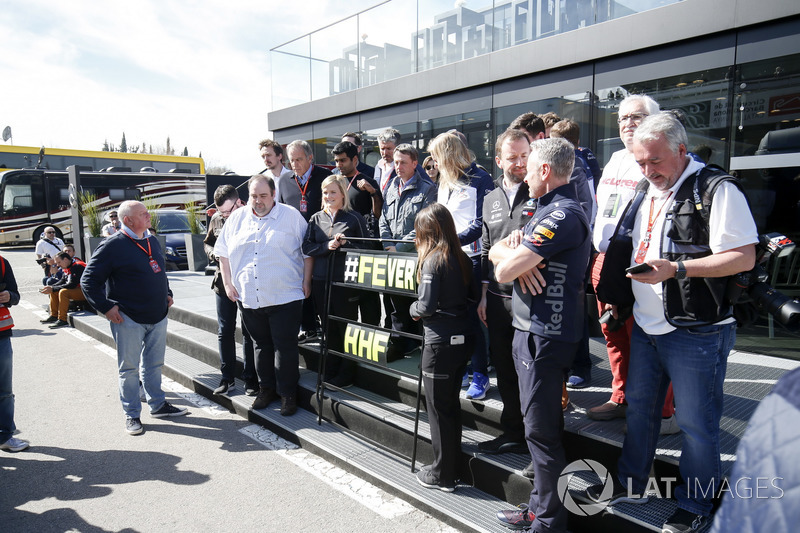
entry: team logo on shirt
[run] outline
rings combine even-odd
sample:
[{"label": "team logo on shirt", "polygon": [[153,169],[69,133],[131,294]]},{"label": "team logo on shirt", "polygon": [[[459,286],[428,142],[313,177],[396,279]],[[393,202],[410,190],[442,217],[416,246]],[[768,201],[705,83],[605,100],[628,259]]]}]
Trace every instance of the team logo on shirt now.
[{"label": "team logo on shirt", "polygon": [[553,230],[548,229],[541,225],[537,225],[534,229],[534,235],[541,235],[547,238],[547,239],[551,239],[553,238],[555,234]]},{"label": "team logo on shirt", "polygon": [[566,216],[564,212],[560,210],[555,210],[548,215],[557,220],[563,220],[567,217]]}]

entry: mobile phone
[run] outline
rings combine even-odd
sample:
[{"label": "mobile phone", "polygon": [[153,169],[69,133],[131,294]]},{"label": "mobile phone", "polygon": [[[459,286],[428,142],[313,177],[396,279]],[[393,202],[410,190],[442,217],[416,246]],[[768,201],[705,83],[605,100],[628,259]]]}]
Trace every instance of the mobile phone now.
[{"label": "mobile phone", "polygon": [[654,269],[652,266],[646,263],[642,263],[640,264],[636,264],[631,266],[626,269],[626,273],[634,274],[638,274],[648,272]]}]

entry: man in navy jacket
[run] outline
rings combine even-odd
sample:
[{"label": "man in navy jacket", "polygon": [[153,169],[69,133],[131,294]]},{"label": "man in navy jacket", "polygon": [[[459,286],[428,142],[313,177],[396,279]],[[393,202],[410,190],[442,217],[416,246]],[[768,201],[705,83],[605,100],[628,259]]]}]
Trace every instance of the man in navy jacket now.
[{"label": "man in navy jacket", "polygon": [[139,368],[141,359],[143,384],[152,417],[159,418],[185,415],[188,409],[176,407],[167,402],[161,387],[161,372],[164,361],[166,344],[167,312],[173,301],[166,274],[164,257],[157,239],[149,233],[150,215],[143,203],[135,201],[126,201],[119,207],[119,215],[122,220],[121,230],[104,240],[94,253],[81,278],[81,287],[87,299],[93,307],[109,319],[113,338],[117,346],[120,397],[126,416],[126,431],[132,435],[142,433],[143,429],[140,418],[141,404],[139,393]]}]

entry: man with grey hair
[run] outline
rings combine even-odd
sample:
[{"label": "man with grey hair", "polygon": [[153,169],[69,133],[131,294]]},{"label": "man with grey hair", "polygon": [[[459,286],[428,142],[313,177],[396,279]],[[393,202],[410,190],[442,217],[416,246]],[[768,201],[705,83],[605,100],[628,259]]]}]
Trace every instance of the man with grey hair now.
[{"label": "man with grey hair", "polygon": [[317,166],[312,163],[314,158],[311,146],[305,140],[295,140],[287,145],[286,151],[293,174],[287,179],[279,178],[279,183],[276,189],[276,200],[280,203],[290,205],[299,211],[306,221],[322,208],[322,198],[321,187],[322,181],[332,173],[323,167]]},{"label": "man with grey hair", "polygon": [[167,402],[161,386],[162,368],[164,363],[167,331],[167,313],[173,302],[166,271],[164,256],[157,240],[148,230],[151,220],[147,208],[139,201],[124,201],[117,212],[122,220],[121,230],[106,238],[94,252],[81,278],[80,287],[90,304],[110,321],[110,328],[117,348],[119,395],[126,417],[126,431],[133,436],[142,433],[143,427],[140,419],[141,405],[139,390],[140,365],[143,385],[152,418],[159,418],[186,415],[186,407],[176,407]]},{"label": "man with grey hair", "polygon": [[[628,246],[611,245],[607,252],[607,264],[635,264],[635,273],[628,273],[631,291],[634,320],[627,388],[627,431],[609,505],[621,502],[640,503],[647,502],[646,490],[661,423],[661,408],[671,381],[675,391],[677,424],[684,435],[679,467],[683,483],[673,491],[679,507],[661,528],[668,533],[695,531],[703,527],[713,509],[713,498],[721,489],[720,427],[727,356],[734,344],[736,323],[726,295],[730,276],[753,268],[755,261],[756,226],[738,182],[717,167],[707,167],[687,156],[687,134],[680,123],[671,113],[660,113],[646,118],[633,135],[632,152],[646,179],[638,188],[615,234],[631,235]],[[607,500],[603,486],[588,487],[587,494],[593,501]]]},{"label": "man with grey hair", "polygon": [[[597,253],[591,271],[592,284],[596,292],[609,239],[617,225],[626,205],[634,195],[635,188],[644,177],[632,154],[634,132],[646,117],[659,112],[659,104],[648,95],[628,95],[619,105],[618,121],[620,138],[626,147],[613,154],[605,167],[596,191],[597,209],[593,231],[593,244]],[[612,377],[612,392],[608,401],[598,406],[590,408],[587,413],[588,417],[597,421],[606,421],[625,417],[626,407],[626,388],[630,347],[630,339],[633,323],[630,307],[616,309],[598,297],[598,312],[601,317],[613,315],[616,325],[611,325],[614,320],[601,320],[601,329],[605,338]],[[674,410],[671,388],[662,410],[663,425],[662,434],[677,433],[677,428],[673,416]]]},{"label": "man with grey hair", "polygon": [[[313,164],[313,153],[310,144],[303,140],[295,140],[288,144],[286,150],[294,174],[288,179],[278,181],[275,198],[277,202],[289,205],[297,209],[307,222],[311,216],[322,209],[322,183],[327,176],[331,175],[331,171]],[[312,297],[307,297],[303,304],[303,309],[301,329],[298,336],[299,342],[305,342],[318,338],[321,333],[319,322],[314,307]]]},{"label": "man with grey hair", "polygon": [[397,130],[392,128],[388,128],[379,134],[377,139],[381,158],[375,167],[374,176],[375,181],[380,185],[381,191],[385,191],[388,184],[395,175],[393,158],[395,147],[401,143],[401,133]]},{"label": "man with grey hair", "polygon": [[[516,529],[529,528],[533,531],[566,532],[567,514],[557,492],[559,477],[567,462],[562,442],[563,420],[561,401],[563,377],[571,365],[583,333],[584,283],[591,250],[591,232],[588,220],[569,181],[575,158],[573,146],[562,138],[534,140],[528,157],[526,181],[531,198],[538,198],[538,209],[522,230],[515,230],[505,239],[493,245],[489,253],[497,283],[513,283],[512,307],[515,332],[512,348],[515,367],[518,377],[526,443],[531,456],[536,485],[525,510],[499,511],[496,516],[504,525]],[[529,283],[529,273],[543,264],[544,286]]]}]

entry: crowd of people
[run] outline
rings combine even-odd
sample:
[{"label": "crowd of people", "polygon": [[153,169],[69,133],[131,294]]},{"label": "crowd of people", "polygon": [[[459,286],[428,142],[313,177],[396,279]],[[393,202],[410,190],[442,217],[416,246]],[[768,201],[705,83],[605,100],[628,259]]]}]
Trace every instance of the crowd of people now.
[{"label": "crowd of people", "polygon": [[[727,277],[753,267],[756,229],[742,191],[731,177],[688,153],[686,131],[678,118],[645,95],[632,95],[620,102],[618,122],[623,148],[614,154],[601,172],[593,153],[580,145],[578,123],[549,114],[521,114],[495,142],[495,161],[502,174],[495,180],[477,162],[460,131],[445,132],[430,141],[426,159],[393,128],[377,136],[381,158],[373,168],[363,162],[361,136],[348,131],[333,149],[334,172],[316,164],[309,143],[298,139],[285,146],[266,138],[258,147],[266,168],[247,182],[249,200],[244,206],[235,188],[224,184],[213,194],[216,208],[205,241],[207,254],[219,268],[211,285],[216,295],[221,379],[216,395],[234,392],[236,312],[242,316],[245,394],[254,396],[253,409],[263,409],[280,398],[280,414],[290,416],[297,411],[298,343],[319,338],[325,326],[327,347],[341,352],[343,324],[325,325],[326,272],[332,260],[334,279],[343,278],[344,256],[337,249],[361,248],[418,253],[418,296],[383,295],[384,326],[395,331],[387,351],[388,362],[408,356],[420,347],[404,333],[422,334],[421,365],[435,461],[416,472],[420,485],[450,493],[457,487],[461,434],[459,392],[465,387],[468,400],[485,398],[492,364],[503,405],[500,436],[479,444],[482,454],[529,453],[531,461],[522,473],[535,480],[526,508],[499,512],[497,518],[509,528],[564,532],[567,518],[556,488],[566,461],[562,438],[569,389],[591,384],[588,315],[584,302],[587,285],[595,291],[613,377],[611,399],[587,412],[594,421],[627,418],[627,431],[609,503],[648,501],[645,492],[659,434],[683,432],[684,443],[679,466],[684,481],[675,492],[679,508],[662,526],[665,532],[695,531],[712,514],[712,494],[695,488],[720,485],[719,435],[725,362],[735,338],[735,322],[724,296]],[[49,232],[37,255],[51,244],[63,277],[49,284],[52,328],[63,324],[70,299],[84,298],[110,321],[118,352],[120,397],[129,434],[142,433],[139,374],[152,417],[179,416],[187,412],[166,402],[160,387],[168,309],[172,302],[161,249],[148,231],[149,215],[141,202],[127,201],[109,218],[110,235],[86,264],[62,251]],[[381,300],[376,293],[332,287],[332,314],[380,326]],[[357,371],[353,360],[331,357],[323,379],[339,388],[353,384]],[[587,498],[601,502],[607,492],[602,485],[587,488]],[[706,211],[695,208],[693,187],[710,200]]]}]

